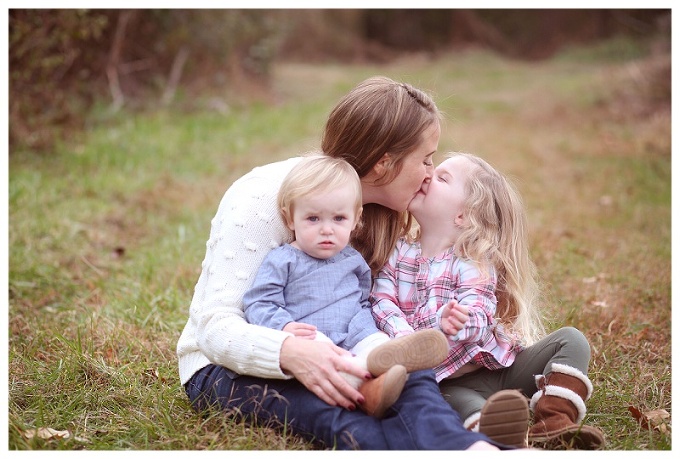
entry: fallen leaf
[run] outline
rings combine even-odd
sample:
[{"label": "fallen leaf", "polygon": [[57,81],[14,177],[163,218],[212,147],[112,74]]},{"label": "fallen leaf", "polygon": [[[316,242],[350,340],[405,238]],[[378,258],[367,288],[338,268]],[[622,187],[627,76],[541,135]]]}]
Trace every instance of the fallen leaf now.
[{"label": "fallen leaf", "polygon": [[47,427],[43,427],[36,429],[30,429],[23,432],[23,436],[28,439],[36,437],[47,440],[56,439],[68,439],[71,435],[69,431],[65,430],[57,430]]},{"label": "fallen leaf", "polygon": [[668,429],[668,420],[670,419],[670,415],[666,410],[662,409],[648,411],[643,413],[635,407],[629,406],[628,408],[633,416],[643,428],[650,430],[654,429],[665,433]]}]

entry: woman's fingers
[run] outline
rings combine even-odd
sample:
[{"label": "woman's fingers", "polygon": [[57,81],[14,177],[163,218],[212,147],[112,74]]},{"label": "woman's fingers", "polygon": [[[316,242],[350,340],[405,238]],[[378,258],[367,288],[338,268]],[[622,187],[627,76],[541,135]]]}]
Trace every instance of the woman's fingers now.
[{"label": "woman's fingers", "polygon": [[330,343],[317,342],[291,337],[285,340],[281,350],[280,359],[283,370],[291,374],[307,388],[325,402],[334,406],[338,405],[350,409],[354,408],[357,401],[362,398],[361,394],[348,383],[338,371],[345,371],[352,374],[363,375],[357,369],[342,356],[350,353]]}]

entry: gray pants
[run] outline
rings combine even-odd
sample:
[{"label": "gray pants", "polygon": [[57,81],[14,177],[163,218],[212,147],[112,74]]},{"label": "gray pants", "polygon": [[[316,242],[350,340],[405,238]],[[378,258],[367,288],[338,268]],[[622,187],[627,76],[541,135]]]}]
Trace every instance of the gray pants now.
[{"label": "gray pants", "polygon": [[550,372],[553,363],[564,364],[575,368],[587,375],[590,358],[590,346],[585,336],[578,329],[571,327],[564,327],[550,334],[518,354],[513,364],[509,367],[498,370],[490,370],[483,368],[457,378],[443,380],[439,383],[440,389],[445,399],[460,415],[463,422],[472,415],[481,410],[488,397],[497,392],[504,389],[518,389],[526,396],[530,398],[537,390],[534,375],[545,375]]}]

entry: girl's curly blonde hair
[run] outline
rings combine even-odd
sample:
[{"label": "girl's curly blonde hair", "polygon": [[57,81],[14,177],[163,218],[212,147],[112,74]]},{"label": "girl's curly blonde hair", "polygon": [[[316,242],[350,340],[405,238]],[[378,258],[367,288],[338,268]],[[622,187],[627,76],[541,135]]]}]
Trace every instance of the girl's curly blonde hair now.
[{"label": "girl's curly blonde hair", "polygon": [[454,249],[456,255],[477,264],[481,272],[489,272],[488,267],[494,267],[498,278],[496,293],[497,301],[497,316],[506,328],[523,339],[526,345],[530,345],[542,337],[545,332],[538,306],[541,294],[537,278],[537,270],[530,257],[526,215],[521,196],[511,182],[488,163],[479,157],[466,153],[451,153],[446,157],[463,156],[472,163],[465,187],[466,198],[463,212],[467,219],[468,224],[456,241]]}]

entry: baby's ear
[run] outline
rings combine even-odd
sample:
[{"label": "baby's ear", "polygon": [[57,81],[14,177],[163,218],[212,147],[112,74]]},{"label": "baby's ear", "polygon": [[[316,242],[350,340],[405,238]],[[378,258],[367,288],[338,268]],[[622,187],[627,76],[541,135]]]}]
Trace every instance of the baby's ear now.
[{"label": "baby's ear", "polygon": [[293,220],[290,215],[287,209],[285,208],[281,208],[280,211],[282,217],[285,225],[292,231],[294,231],[294,225]]}]

